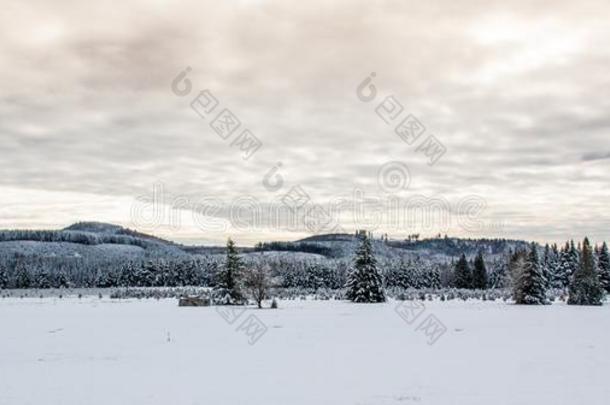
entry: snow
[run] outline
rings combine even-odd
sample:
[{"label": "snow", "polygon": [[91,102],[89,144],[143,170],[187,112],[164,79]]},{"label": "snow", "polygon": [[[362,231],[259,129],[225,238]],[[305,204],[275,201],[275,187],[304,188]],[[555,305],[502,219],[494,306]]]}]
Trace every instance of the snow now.
[{"label": "snow", "polygon": [[[424,312],[409,325],[395,310],[397,302],[378,304],[354,304],[336,301],[279,301],[280,309],[253,309],[221,315],[215,307],[193,308],[178,307],[177,300],[115,300],[90,298],[0,298],[0,404],[147,404],[250,404],[316,404],[439,404],[495,405],[508,404],[607,404],[610,394],[608,375],[610,368],[610,307],[574,307],[561,304],[539,307],[525,307],[496,302],[425,302]],[[448,330],[431,346],[427,335],[416,327],[427,315],[434,315]],[[240,326],[246,319],[261,319],[267,331],[253,344]],[[224,318],[239,317],[230,325]]]}]

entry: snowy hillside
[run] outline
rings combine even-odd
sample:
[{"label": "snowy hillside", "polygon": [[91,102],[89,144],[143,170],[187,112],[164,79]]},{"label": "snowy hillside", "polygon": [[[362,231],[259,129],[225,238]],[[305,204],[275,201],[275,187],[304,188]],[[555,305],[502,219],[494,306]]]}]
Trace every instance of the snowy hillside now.
[{"label": "snowy hillside", "polygon": [[[492,260],[508,254],[512,250],[523,249],[527,247],[528,243],[524,241],[497,239],[465,239],[441,237],[438,238],[407,241],[408,240],[378,239],[373,239],[373,244],[376,255],[387,258],[403,257],[409,259],[418,258],[434,262],[449,262],[463,254],[472,259],[480,251]],[[352,255],[360,240],[353,234],[330,234],[328,235],[318,235],[296,241],[295,244],[304,244],[320,246],[330,249],[334,257],[344,257]]]},{"label": "snowy hillside", "polygon": [[[206,286],[213,280],[226,254],[226,248],[215,246],[185,246],[115,225],[95,222],[81,222],[60,230],[16,230],[0,231],[0,288],[97,287],[137,286],[179,286],[185,283]],[[420,240],[395,240],[385,237],[371,239],[372,247],[388,285],[428,288],[450,285],[453,265],[462,253],[470,260],[480,251],[485,257],[490,273],[495,275],[491,285],[495,286],[504,276],[509,252],[526,246],[526,242],[501,240],[441,238]],[[285,287],[325,288],[339,288],[344,285],[345,277],[361,239],[353,234],[331,234],[314,236],[292,242],[262,242],[251,248],[237,248],[248,265],[267,264],[283,282]]]}]

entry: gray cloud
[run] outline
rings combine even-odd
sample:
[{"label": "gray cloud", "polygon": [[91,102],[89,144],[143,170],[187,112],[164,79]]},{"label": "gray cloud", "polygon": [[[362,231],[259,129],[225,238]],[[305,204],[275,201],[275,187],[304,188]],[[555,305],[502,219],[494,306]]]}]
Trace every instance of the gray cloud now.
[{"label": "gray cloud", "polygon": [[586,162],[590,161],[601,160],[610,159],[610,152],[590,152],[592,153],[587,153],[582,156],[582,160]]},{"label": "gray cloud", "polygon": [[[4,226],[11,227],[27,214],[33,224],[53,223],[44,209],[45,192],[73,192],[127,199],[151,192],[154,183],[163,182],[172,195],[215,196],[228,201],[240,195],[252,195],[266,202],[278,197],[261,188],[261,177],[280,160],[287,188],[300,183],[319,202],[350,193],[355,185],[377,194],[377,167],[390,160],[407,162],[412,173],[411,193],[455,199],[474,193],[488,200],[488,215],[512,224],[506,236],[557,240],[585,232],[596,238],[607,238],[608,164],[608,153],[603,151],[608,138],[610,101],[602,96],[610,86],[607,74],[610,51],[596,45],[610,35],[604,16],[610,16],[610,6],[604,1],[538,3],[473,1],[469,3],[393,1],[286,2],[264,1],[201,2],[141,1],[86,4],[64,0],[52,3],[8,1],[0,20],[1,81],[0,86],[0,187],[39,191],[41,204],[38,212],[3,215]],[[207,88],[265,143],[263,149],[247,162],[187,106],[198,90]],[[448,152],[435,167],[428,166],[424,156],[398,138],[390,127],[375,115],[374,108],[383,97],[392,94],[447,146]],[[192,66],[193,94],[181,99],[170,92],[170,82],[185,66]],[[355,97],[355,88],[371,72],[376,72],[375,85],[380,92],[375,103],[364,104]],[[129,225],[129,217],[117,215],[116,220]],[[271,232],[260,234],[261,240],[278,236]]]}]

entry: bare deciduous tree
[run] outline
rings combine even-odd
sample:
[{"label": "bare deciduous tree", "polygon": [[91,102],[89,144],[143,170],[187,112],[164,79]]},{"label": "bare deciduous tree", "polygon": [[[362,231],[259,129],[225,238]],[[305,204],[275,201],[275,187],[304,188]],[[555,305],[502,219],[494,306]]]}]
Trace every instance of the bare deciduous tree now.
[{"label": "bare deciduous tree", "polygon": [[258,308],[262,308],[262,301],[268,297],[269,290],[271,286],[271,268],[266,264],[259,264],[261,265],[256,265],[245,272],[244,279],[244,284],[248,293],[257,304]]}]

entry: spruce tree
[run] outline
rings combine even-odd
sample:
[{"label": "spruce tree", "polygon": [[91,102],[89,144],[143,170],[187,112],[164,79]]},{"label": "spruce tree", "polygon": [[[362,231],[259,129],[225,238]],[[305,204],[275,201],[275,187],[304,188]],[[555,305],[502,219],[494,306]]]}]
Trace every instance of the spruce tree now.
[{"label": "spruce tree", "polygon": [[518,281],[514,287],[520,289],[514,293],[517,304],[536,305],[546,304],[546,283],[538,256],[537,247],[535,243],[531,243],[531,247],[526,259]]},{"label": "spruce tree", "polygon": [[8,274],[6,268],[3,266],[5,265],[0,264],[0,290],[8,288]]},{"label": "spruce tree", "polygon": [[214,289],[214,294],[218,299],[220,304],[238,305],[244,303],[244,297],[241,290],[241,279],[243,266],[234,243],[229,237],[227,244],[227,252],[226,261],[224,266],[217,276],[216,285]]},{"label": "spruce tree", "polygon": [[558,262],[555,268],[553,276],[552,285],[555,288],[566,289],[569,285],[572,274],[576,271],[576,265],[574,261],[575,256],[575,252],[571,250],[570,242],[568,242],[561,251],[559,255]]},{"label": "spruce tree", "polygon": [[602,301],[604,297],[604,290],[598,275],[592,250],[588,238],[585,238],[582,245],[582,251],[580,257],[579,269],[574,274],[570,283],[568,305],[602,305]]},{"label": "spruce tree", "polygon": [[51,288],[50,278],[49,274],[46,270],[42,270],[36,275],[34,283],[35,288],[44,289],[46,289]]},{"label": "spruce tree", "polygon": [[507,264],[500,260],[496,260],[492,265],[490,273],[488,279],[488,288],[504,288],[510,285],[510,278],[507,271],[508,267]]},{"label": "spruce tree", "polygon": [[519,249],[510,255],[508,267],[509,271],[513,294],[513,298],[515,302],[523,302],[524,298],[523,289],[521,286],[523,279],[522,275],[524,271],[526,265],[528,253],[524,250]]},{"label": "spruce tree", "polygon": [[610,292],[610,257],[607,244],[605,241],[599,251],[598,258],[598,266],[600,281],[606,292]]},{"label": "spruce tree", "polygon": [[[137,265],[132,262],[127,262],[121,267],[120,271],[119,282],[119,286],[124,287],[132,287],[137,285],[136,272],[136,267]],[[101,282],[105,282],[103,277],[100,277]]]},{"label": "spruce tree", "polygon": [[487,289],[488,285],[488,278],[487,271],[483,257],[480,251],[479,252],[475,259],[474,263],[474,267],[472,279],[472,287],[476,289]]},{"label": "spruce tree", "polygon": [[31,288],[31,279],[25,263],[23,259],[18,259],[16,263],[14,271],[15,275],[15,284],[14,282],[16,288]]},{"label": "spruce tree", "polygon": [[579,269],[580,263],[580,241],[579,244],[579,248],[577,249],[574,244],[574,240],[570,240],[570,247],[569,252],[571,276]]},{"label": "spruce tree", "polygon": [[357,249],[354,261],[354,266],[348,277],[346,287],[346,298],[354,302],[365,303],[370,303],[385,302],[385,297],[382,282],[382,278],[377,268],[376,260],[373,253],[371,243],[367,235],[363,233],[360,247]]},{"label": "spruce tree", "polygon": [[472,273],[466,258],[465,254],[462,254],[455,267],[454,282],[456,288],[465,289],[472,288]]},{"label": "spruce tree", "polygon": [[548,243],[545,246],[544,255],[542,263],[542,267],[544,278],[545,276],[546,285],[545,285],[547,289],[551,287],[552,279],[552,256],[551,249]]},{"label": "spruce tree", "polygon": [[547,275],[547,288],[562,288],[558,284],[558,280],[559,264],[560,254],[558,249],[557,244],[553,244],[550,251],[548,264]]},{"label": "spruce tree", "polygon": [[54,287],[57,288],[68,288],[70,285],[70,281],[67,274],[63,268],[55,275],[54,280]]}]

